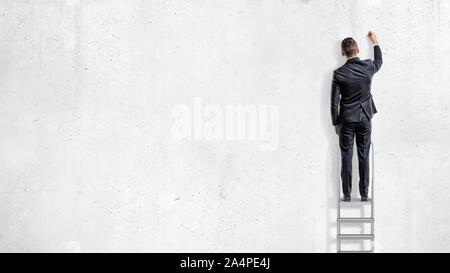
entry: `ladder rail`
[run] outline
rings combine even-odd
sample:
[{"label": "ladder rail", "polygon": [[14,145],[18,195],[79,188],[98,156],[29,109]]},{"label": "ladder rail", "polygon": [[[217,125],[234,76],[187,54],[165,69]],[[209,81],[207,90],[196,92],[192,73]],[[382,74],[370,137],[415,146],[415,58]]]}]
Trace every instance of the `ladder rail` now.
[{"label": "ladder rail", "polygon": [[[375,162],[374,158],[375,153],[373,141],[370,142],[371,154],[371,173],[372,171],[371,180],[371,203],[370,201],[371,209],[371,219],[373,219],[371,222],[371,234],[373,237],[375,233],[374,222],[375,215],[374,212],[374,193],[375,171]],[[339,177],[339,184],[337,188],[338,190],[338,195],[337,201],[338,199],[337,220],[337,252],[340,253],[344,252],[341,248],[341,239],[339,235],[341,235],[340,230],[341,230],[340,225],[342,221],[340,221],[341,217],[341,181]],[[371,241],[371,251],[353,251],[356,252],[374,252],[375,247],[374,238]],[[344,251],[347,252],[354,252],[352,251]]]},{"label": "ladder rail", "polygon": [[[371,147],[371,151],[372,155],[371,159],[372,171],[371,169],[372,175],[371,180],[371,196],[372,200],[371,207],[371,218],[373,219],[375,218],[374,211],[374,190],[375,170],[375,161],[374,159],[375,151],[373,142],[371,141],[370,145]],[[375,224],[374,221],[371,225],[371,234],[375,235]],[[371,251],[374,252],[375,247],[375,243],[373,239],[371,242]]]},{"label": "ladder rail", "polygon": [[[341,217],[341,201],[340,203],[341,195],[341,186],[342,182],[340,178],[340,175],[338,174],[339,179],[337,180],[339,181],[337,189],[338,192],[337,197],[337,207],[338,205],[337,212],[337,219],[340,219]],[[341,240],[339,236],[337,236],[337,251],[338,253],[342,251],[341,246]],[[337,221],[337,235],[341,234],[340,227],[340,223],[341,222]],[[339,170],[339,167],[337,169]],[[337,165],[339,166],[339,164]],[[339,173],[339,171],[337,172]],[[339,163],[339,160],[338,161]]]}]

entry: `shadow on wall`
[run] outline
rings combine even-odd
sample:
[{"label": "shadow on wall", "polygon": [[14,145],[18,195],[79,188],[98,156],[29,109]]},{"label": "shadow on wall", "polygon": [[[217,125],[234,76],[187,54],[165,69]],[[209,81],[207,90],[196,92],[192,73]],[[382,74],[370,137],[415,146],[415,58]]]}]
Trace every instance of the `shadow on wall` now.
[{"label": "shadow on wall", "polygon": [[327,146],[325,157],[327,164],[327,174],[326,187],[327,191],[326,196],[326,213],[327,225],[326,242],[328,252],[334,252],[336,249],[336,222],[337,208],[336,204],[338,196],[339,170],[339,157],[338,137],[334,131],[332,125],[330,109],[331,82],[334,70],[344,64],[345,60],[340,54],[340,50],[339,50],[341,41],[335,41],[335,50],[336,48],[335,61],[335,66],[329,68],[328,72],[323,76],[322,93],[322,105],[321,109],[322,113],[322,126],[327,139],[326,147]]}]

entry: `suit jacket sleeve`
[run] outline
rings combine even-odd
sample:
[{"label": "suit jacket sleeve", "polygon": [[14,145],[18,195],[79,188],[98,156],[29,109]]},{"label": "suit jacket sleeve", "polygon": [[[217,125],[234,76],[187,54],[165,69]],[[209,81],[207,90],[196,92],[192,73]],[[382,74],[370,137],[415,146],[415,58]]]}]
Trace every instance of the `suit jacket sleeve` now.
[{"label": "suit jacket sleeve", "polygon": [[381,67],[383,62],[382,59],[382,54],[381,49],[379,45],[375,45],[374,48],[374,53],[373,70],[374,68],[373,73],[379,72],[378,71]]},{"label": "suit jacket sleeve", "polygon": [[332,85],[331,92],[331,113],[333,127],[339,123],[338,113],[339,109],[340,95],[340,88],[336,73],[333,73]]}]

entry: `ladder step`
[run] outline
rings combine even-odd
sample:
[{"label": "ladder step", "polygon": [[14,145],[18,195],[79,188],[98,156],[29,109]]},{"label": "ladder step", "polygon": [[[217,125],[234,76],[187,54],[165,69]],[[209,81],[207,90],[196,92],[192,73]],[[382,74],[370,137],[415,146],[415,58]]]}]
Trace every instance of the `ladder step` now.
[{"label": "ladder step", "polygon": [[369,250],[363,250],[359,251],[355,250],[340,250],[342,251],[338,251],[338,253],[373,253],[373,251]]},{"label": "ladder step", "polygon": [[372,240],[374,239],[374,235],[372,234],[338,234],[337,237],[339,239],[361,239]]},{"label": "ladder step", "polygon": [[337,218],[337,221],[340,222],[368,222],[366,223],[374,222],[374,218],[355,217],[349,217],[347,218]]},{"label": "ladder step", "polygon": [[343,201],[343,199],[342,197],[339,201],[342,203],[364,203],[362,204],[367,203],[372,203],[372,199],[370,198],[369,197],[368,201],[361,201],[361,198],[351,198],[351,201],[349,202]]}]

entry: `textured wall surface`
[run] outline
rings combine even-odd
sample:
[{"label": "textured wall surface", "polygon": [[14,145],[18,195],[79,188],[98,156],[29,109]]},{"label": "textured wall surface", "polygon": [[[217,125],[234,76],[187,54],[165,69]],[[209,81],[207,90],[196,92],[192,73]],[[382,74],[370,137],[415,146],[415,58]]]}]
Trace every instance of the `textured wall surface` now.
[{"label": "textured wall surface", "polygon": [[[169,1],[2,0],[0,4],[0,224],[0,251],[227,251],[322,252],[335,250],[337,181],[339,164],[337,138],[332,129],[329,109],[331,72],[346,61],[339,54],[339,40],[352,35],[359,43],[362,58],[372,58],[373,52],[365,33],[372,29],[377,34],[384,56],[384,66],[374,78],[372,90],[379,112],[373,119],[373,138],[376,160],[376,251],[450,251],[450,149],[448,142],[450,135],[450,1],[334,1],[302,0]],[[233,140],[196,138],[178,139],[171,133],[176,105],[192,106],[196,100],[221,111],[228,105],[278,106],[277,144],[268,150],[260,149],[260,139]]]}]

